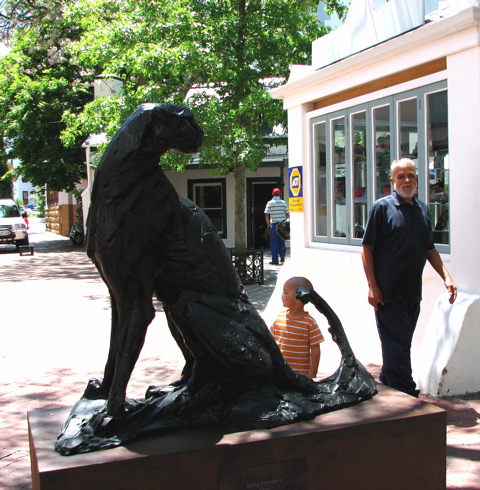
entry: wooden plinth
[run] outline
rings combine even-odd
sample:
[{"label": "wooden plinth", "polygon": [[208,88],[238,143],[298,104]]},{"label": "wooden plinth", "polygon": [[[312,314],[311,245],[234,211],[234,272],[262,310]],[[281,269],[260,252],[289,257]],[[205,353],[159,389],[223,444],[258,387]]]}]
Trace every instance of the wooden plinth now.
[{"label": "wooden plinth", "polygon": [[141,440],[123,447],[75,456],[61,456],[53,450],[56,437],[70,409],[29,412],[28,417],[33,489],[50,490],[142,489],[189,490],[237,490],[250,489],[273,490],[399,489],[416,488],[437,490],[446,486],[446,412],[439,408],[380,385],[379,394],[372,399],[355,406],[322,415],[311,421],[284,426],[269,430],[256,430],[230,434],[211,429],[182,431]]}]

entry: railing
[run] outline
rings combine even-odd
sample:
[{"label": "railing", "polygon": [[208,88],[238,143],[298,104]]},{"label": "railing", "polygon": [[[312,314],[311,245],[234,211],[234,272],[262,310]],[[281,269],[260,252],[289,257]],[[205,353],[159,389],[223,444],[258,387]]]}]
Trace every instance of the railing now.
[{"label": "railing", "polygon": [[233,264],[243,284],[253,284],[264,285],[264,279],[263,250],[252,250],[237,254],[234,249],[230,249],[230,253]]}]

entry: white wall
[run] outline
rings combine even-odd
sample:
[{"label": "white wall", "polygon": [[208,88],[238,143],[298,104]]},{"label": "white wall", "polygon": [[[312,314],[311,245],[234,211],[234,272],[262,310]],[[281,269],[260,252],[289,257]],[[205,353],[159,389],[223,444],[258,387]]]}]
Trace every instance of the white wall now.
[{"label": "white wall", "polygon": [[[13,184],[13,200],[17,200],[23,203],[23,193],[24,191],[28,192],[29,198],[29,202],[26,204],[33,204],[31,198],[31,194],[34,189],[33,185],[28,182],[24,182],[20,176]],[[18,159],[12,160],[12,162],[14,169],[18,166],[20,162]]]},{"label": "white wall", "polygon": [[449,126],[451,172],[451,238],[452,266],[459,289],[472,293],[480,294],[480,254],[477,250],[477,246],[480,242],[479,211],[478,197],[480,185],[480,46],[461,51],[448,56],[447,69],[449,76],[448,86]]},{"label": "white wall", "polygon": [[32,198],[32,192],[34,188],[32,184],[28,182],[23,182],[20,177],[15,183],[14,181],[13,190],[13,199],[19,201],[23,203],[24,202],[23,197],[23,192],[28,192],[28,204],[33,204]]}]

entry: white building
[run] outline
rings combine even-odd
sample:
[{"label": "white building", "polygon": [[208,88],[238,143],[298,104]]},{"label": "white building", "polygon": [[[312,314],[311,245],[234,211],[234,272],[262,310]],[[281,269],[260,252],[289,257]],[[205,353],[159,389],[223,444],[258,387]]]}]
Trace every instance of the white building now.
[{"label": "white building", "polygon": [[[227,248],[235,248],[235,180],[233,172],[229,172],[226,176],[216,177],[206,168],[199,168],[194,165],[188,165],[184,172],[177,172],[167,171],[166,174],[178,193],[187,197],[197,204],[209,218],[217,230]],[[264,248],[269,249],[269,238],[266,234],[266,225],[264,212],[266,204],[272,197],[272,189],[277,187],[283,190],[287,172],[287,151],[286,146],[270,147],[270,152],[255,173],[247,170],[246,179],[245,214],[246,242],[247,248]]]},{"label": "white building", "polygon": [[[363,230],[370,207],[376,198],[391,192],[388,172],[391,161],[404,156],[414,159],[419,170],[419,199],[429,203],[437,246],[460,291],[455,305],[449,306],[443,283],[428,263],[424,271],[422,308],[412,350],[414,376],[421,389],[436,395],[452,395],[480,391],[480,255],[477,250],[480,239],[480,229],[473,225],[480,221],[480,208],[476,203],[480,181],[480,8],[478,0],[438,1],[438,9],[430,12],[432,2],[417,0],[392,0],[376,8],[372,0],[353,0],[345,25],[312,43],[312,66],[292,66],[289,82],[271,92],[273,97],[282,99],[288,114],[289,140],[289,170],[302,178],[301,188],[291,181],[291,201],[298,211],[291,214],[291,262],[280,272],[278,288],[288,275],[306,275],[342,320],[357,357],[363,362],[382,362],[373,309],[367,302],[367,285],[360,256]],[[267,318],[278,305],[274,298],[266,311]]]},{"label": "white building", "polygon": [[[34,194],[36,190],[31,183],[23,181],[20,176],[13,184],[13,198],[16,202],[20,202],[24,205],[35,204]],[[11,161],[11,165],[15,168],[19,165],[20,161],[16,159]]]}]

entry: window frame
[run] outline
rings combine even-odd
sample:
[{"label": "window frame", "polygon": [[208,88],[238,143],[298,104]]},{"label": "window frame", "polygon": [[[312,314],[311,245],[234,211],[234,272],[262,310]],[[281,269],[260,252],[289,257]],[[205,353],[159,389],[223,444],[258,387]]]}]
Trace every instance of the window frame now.
[{"label": "window frame", "polygon": [[[347,229],[347,237],[336,236],[338,229],[333,207],[335,200],[334,184],[335,176],[332,165],[334,158],[333,149],[330,145],[330,154],[327,153],[327,180],[328,184],[327,193],[327,201],[330,205],[330,211],[327,210],[327,231],[331,236],[331,243],[336,243],[343,244],[347,243],[349,217],[348,204],[347,197],[345,200],[345,217]],[[345,180],[344,184],[345,192],[345,196],[347,196],[347,191],[350,187],[350,176],[347,164],[350,160],[350,155],[346,135],[349,130],[349,125],[348,114],[346,110],[334,112],[329,119],[327,127],[327,142],[331,142],[334,136],[333,131],[333,122],[343,118],[344,120],[345,144],[344,151],[345,173]]]},{"label": "window frame", "polygon": [[[422,184],[424,198],[422,199],[428,206],[430,210],[432,205],[431,198],[429,172],[430,171],[429,152],[427,132],[424,133],[425,139],[422,146],[422,151],[424,151],[424,159],[426,167],[426,171],[423,176],[423,182],[419,182],[419,189]],[[423,112],[425,115],[425,126],[428,131],[428,125],[429,121],[427,120],[428,110],[427,97],[432,94],[444,91],[446,92],[447,108],[447,129],[449,127],[448,108],[448,90],[445,82],[445,87],[440,83],[436,84],[428,85],[428,90],[423,91],[423,96],[422,103],[425,108]],[[448,232],[448,243],[443,243],[435,242],[436,249],[441,253],[450,253],[451,236],[450,232],[451,228],[451,209],[450,211],[451,202],[448,198],[448,213],[447,230],[443,230]],[[447,157],[450,153],[450,145],[448,144]],[[449,184],[451,185],[450,180],[451,176],[449,167]],[[448,143],[449,142],[449,131],[447,130]],[[435,225],[432,221],[433,227]]]},{"label": "window frame", "polygon": [[[366,121],[365,135],[367,140],[366,155],[366,173],[367,185],[365,202],[367,217],[373,202],[377,201],[376,172],[376,132],[374,110],[389,105],[390,149],[390,163],[399,158],[400,152],[400,103],[416,98],[417,156],[414,160],[418,173],[418,198],[430,206],[429,173],[429,153],[427,133],[429,129],[427,98],[430,94],[445,91],[448,99],[448,88],[446,79],[433,83],[354,105],[310,118],[310,156],[312,175],[310,190],[312,197],[311,220],[311,239],[312,243],[361,246],[362,238],[356,235],[355,224],[354,173],[353,149],[354,139],[353,116],[365,111]],[[334,179],[332,131],[333,121],[341,117],[345,117],[345,199],[347,227],[346,237],[335,236]],[[317,137],[315,126],[322,123],[326,124],[326,167],[325,171],[326,183],[326,236],[318,235],[319,222],[318,211],[321,205],[317,185],[319,178],[319,155],[317,155]],[[435,243],[436,248],[442,253],[450,253],[450,235],[447,244]]]},{"label": "window frame", "polygon": [[[227,213],[226,190],[226,178],[217,178],[219,179],[212,178],[214,179],[190,179],[187,181],[188,189],[188,198],[192,201],[208,216],[208,209],[218,209],[222,211],[222,215],[221,219],[222,225],[222,230],[217,230],[218,234],[222,239],[226,239],[228,234],[227,229]],[[221,198],[222,200],[221,207],[215,208],[202,208],[199,204],[195,202],[195,188],[198,186],[221,186]]]}]

